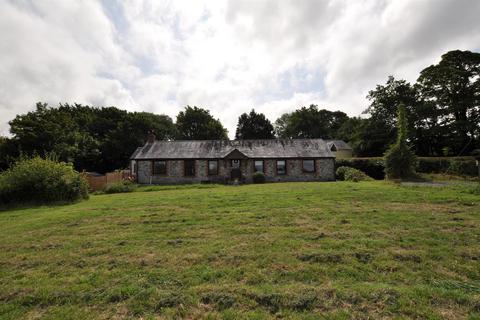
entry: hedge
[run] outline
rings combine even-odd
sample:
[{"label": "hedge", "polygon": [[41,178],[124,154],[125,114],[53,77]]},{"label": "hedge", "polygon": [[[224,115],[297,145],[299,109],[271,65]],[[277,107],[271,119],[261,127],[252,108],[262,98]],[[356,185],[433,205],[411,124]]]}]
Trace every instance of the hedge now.
[{"label": "hedge", "polygon": [[[474,176],[478,175],[478,170],[475,159],[472,157],[417,157],[418,161],[416,171],[420,173],[445,173],[466,176]],[[384,170],[384,160],[380,157],[373,157],[371,158],[360,158],[338,159],[336,161],[336,168],[343,166],[352,167],[364,172],[369,176],[375,179],[384,179],[385,175]]]},{"label": "hedge", "polygon": [[336,168],[334,169],[336,170],[340,167],[344,166],[347,167],[352,167],[359,170],[363,172],[369,176],[377,180],[384,179],[385,175],[384,170],[384,163],[383,158],[379,157],[377,158],[357,158],[341,159],[337,159],[335,163]]}]

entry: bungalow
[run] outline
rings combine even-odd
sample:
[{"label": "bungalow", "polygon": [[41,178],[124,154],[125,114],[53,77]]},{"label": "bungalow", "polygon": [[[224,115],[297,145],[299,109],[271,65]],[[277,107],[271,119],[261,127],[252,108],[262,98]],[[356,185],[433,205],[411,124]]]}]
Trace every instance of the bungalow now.
[{"label": "bungalow", "polygon": [[147,142],[143,147],[138,147],[131,157],[131,171],[139,184],[158,184],[216,182],[222,183],[237,180],[245,182],[252,182],[252,177],[255,172],[263,172],[267,181],[331,181],[335,179],[334,168],[334,156],[329,149],[325,141],[321,139],[275,139],[253,140],[209,140],[159,141],[150,136]]}]

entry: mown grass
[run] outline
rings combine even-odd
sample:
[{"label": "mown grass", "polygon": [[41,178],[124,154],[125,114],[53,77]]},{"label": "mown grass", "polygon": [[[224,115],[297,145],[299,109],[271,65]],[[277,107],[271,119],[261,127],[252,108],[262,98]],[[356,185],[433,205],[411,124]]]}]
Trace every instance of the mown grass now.
[{"label": "mown grass", "polygon": [[469,186],[413,187],[375,181],[356,183],[285,183],[239,186],[201,185],[139,188],[138,192],[108,195],[94,195],[87,201],[68,206],[44,207],[0,212],[0,319],[108,319],[112,318],[263,319],[277,318],[300,319],[422,318],[427,319],[480,318],[480,198]]}]

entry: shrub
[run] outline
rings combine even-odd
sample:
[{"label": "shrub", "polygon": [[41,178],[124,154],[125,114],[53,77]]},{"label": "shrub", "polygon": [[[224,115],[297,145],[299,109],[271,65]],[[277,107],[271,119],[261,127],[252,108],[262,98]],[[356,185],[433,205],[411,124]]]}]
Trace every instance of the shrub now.
[{"label": "shrub", "polygon": [[[416,171],[420,173],[448,173],[460,175],[474,176],[478,175],[478,170],[474,157],[417,157]],[[366,173],[369,176],[375,179],[384,179],[385,175],[385,168],[383,159],[373,157],[371,158],[360,158],[340,159],[336,160],[335,164],[337,169],[343,166],[355,168]]]},{"label": "shrub", "polygon": [[415,155],[406,144],[396,144],[391,147],[387,151],[385,155],[385,174],[388,179],[393,179],[410,178],[415,176],[416,159]]},{"label": "shrub", "polygon": [[126,181],[119,182],[108,184],[105,188],[104,192],[108,194],[121,193],[126,193],[135,191],[136,185],[134,184],[130,181],[126,180]]},{"label": "shrub", "polygon": [[338,167],[336,171],[336,179],[339,180],[345,180],[345,172],[350,169],[352,169],[346,166],[340,166],[342,167]]},{"label": "shrub", "polygon": [[478,173],[478,169],[476,165],[475,161],[455,160],[453,159],[449,161],[449,165],[447,171],[447,173],[465,176],[466,175],[474,176]]},{"label": "shrub", "polygon": [[419,157],[417,161],[417,171],[423,173],[444,173],[448,170],[450,163],[451,160],[448,158],[436,158],[438,157],[432,158],[428,158],[424,157],[424,158]]},{"label": "shrub", "polygon": [[368,181],[373,180],[372,178],[367,175],[363,172],[354,168],[348,167],[342,166],[344,167],[339,167],[336,172],[337,178],[337,179],[341,180],[357,182],[360,181]]},{"label": "shrub", "polygon": [[23,203],[37,203],[70,202],[88,198],[88,186],[83,176],[73,169],[72,165],[62,162],[58,162],[53,159],[44,159],[38,156],[30,159],[22,159],[17,162],[9,169],[0,175],[0,204]]},{"label": "shrub", "polygon": [[254,173],[252,177],[254,183],[265,183],[266,179],[264,173],[258,171]]},{"label": "shrub", "polygon": [[397,140],[395,144],[389,147],[385,154],[385,174],[388,179],[394,179],[409,178],[415,176],[416,157],[407,144],[406,139],[407,130],[405,110],[405,105],[399,104],[398,111],[397,127],[398,131],[397,136]]}]

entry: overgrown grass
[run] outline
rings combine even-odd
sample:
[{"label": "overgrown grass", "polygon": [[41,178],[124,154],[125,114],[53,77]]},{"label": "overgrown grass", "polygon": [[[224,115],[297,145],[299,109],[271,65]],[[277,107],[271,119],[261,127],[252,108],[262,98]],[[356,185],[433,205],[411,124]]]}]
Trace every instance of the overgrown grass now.
[{"label": "overgrown grass", "polygon": [[340,319],[397,318],[447,319],[480,317],[480,197],[470,192],[471,186],[410,187],[379,181],[372,182],[290,183],[237,186],[197,185],[186,186],[140,187],[141,192],[92,196],[90,200],[67,206],[0,211],[0,319],[36,318],[51,319],[163,318],[256,319],[284,318],[291,319]]}]

